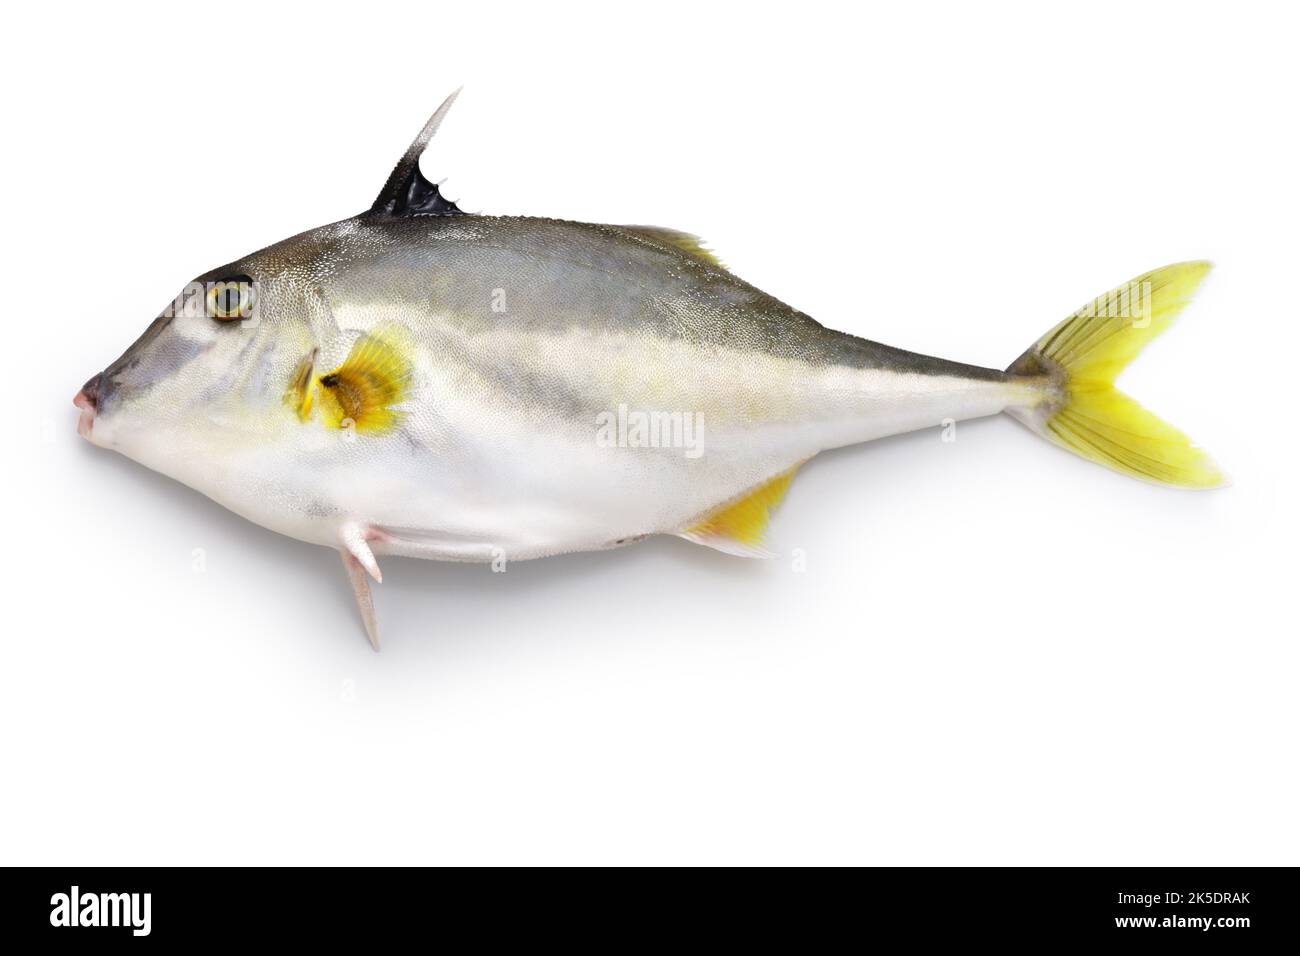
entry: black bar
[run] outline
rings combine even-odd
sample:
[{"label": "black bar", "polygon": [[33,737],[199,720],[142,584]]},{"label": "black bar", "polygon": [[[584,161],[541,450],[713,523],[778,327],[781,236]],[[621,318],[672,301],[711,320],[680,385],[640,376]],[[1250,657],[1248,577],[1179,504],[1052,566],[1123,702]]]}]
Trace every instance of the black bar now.
[{"label": "black bar", "polygon": [[[503,875],[454,874],[428,869],[11,868],[0,911],[9,934],[39,945],[78,939],[91,944],[244,943],[257,939],[351,946],[414,937],[446,943],[464,931],[485,944],[508,930],[533,932],[533,944],[598,938],[608,947],[749,937],[809,945],[834,933],[865,944],[898,937],[918,941],[1159,946],[1213,945],[1217,948],[1294,947],[1300,920],[1295,869],[956,868],[831,870],[816,874],[765,873],[758,888],[753,873],[612,874],[594,881],[575,873],[573,889],[563,888],[566,878],[525,873],[519,887],[502,892]],[[74,885],[79,912],[71,920]]]}]

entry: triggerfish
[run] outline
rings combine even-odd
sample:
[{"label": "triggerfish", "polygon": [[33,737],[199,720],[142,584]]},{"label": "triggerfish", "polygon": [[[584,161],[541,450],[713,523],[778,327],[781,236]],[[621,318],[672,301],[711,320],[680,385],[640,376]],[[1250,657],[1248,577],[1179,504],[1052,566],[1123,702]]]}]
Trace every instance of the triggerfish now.
[{"label": "triggerfish", "polygon": [[693,235],[666,228],[465,213],[422,174],[418,162],[456,95],[434,113],[395,167],[372,206],[357,216],[302,233],[196,277],[123,355],[86,383],[75,397],[81,435],[190,486],[253,522],[298,539],[339,549],[373,646],[380,645],[368,577],[380,581],[380,554],[484,563],[622,546],[658,534],[674,535],[739,556],[764,556],[768,520],[801,465],[823,450],[1003,412],[1057,445],[1121,473],[1169,485],[1207,489],[1225,481],[1215,464],[1186,437],[1113,386],[1121,370],[1180,313],[1211,266],[1189,261],[1149,272],[1079,308],[1001,371],[895,349],[830,329],[735,276]]}]

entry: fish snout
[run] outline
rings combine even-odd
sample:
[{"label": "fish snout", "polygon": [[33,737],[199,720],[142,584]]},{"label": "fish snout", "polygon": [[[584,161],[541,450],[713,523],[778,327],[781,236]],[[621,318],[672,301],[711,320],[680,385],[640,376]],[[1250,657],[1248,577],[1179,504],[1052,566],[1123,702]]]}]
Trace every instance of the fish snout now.
[{"label": "fish snout", "polygon": [[100,398],[103,374],[99,373],[86,382],[73,399],[74,406],[80,410],[80,416],[78,422],[78,432],[82,437],[89,438],[91,433]]},{"label": "fish snout", "polygon": [[73,404],[82,409],[88,404],[92,409],[97,408],[100,387],[103,380],[103,373],[97,373],[85,383],[80,391],[74,398]]}]

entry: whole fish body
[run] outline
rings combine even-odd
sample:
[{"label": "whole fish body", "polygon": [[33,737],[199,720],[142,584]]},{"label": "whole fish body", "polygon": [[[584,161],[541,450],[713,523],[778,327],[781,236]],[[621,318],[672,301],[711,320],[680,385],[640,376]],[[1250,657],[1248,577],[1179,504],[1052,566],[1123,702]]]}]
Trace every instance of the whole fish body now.
[{"label": "whole fish body", "polygon": [[822,450],[1006,411],[1052,441],[1117,470],[1165,483],[1207,488],[1223,481],[1214,464],[1187,439],[1112,387],[1119,370],[1178,314],[1209,266],[1191,262],[1154,271],[1084,307],[1043,337],[1005,372],[898,350],[829,329],[731,274],[691,235],[658,228],[463,214],[420,174],[418,160],[455,95],[432,118],[399,163],[372,208],[359,216],[304,233],[199,276],[119,359],[88,382],[76,398],[82,435],[197,489],[247,519],[297,539],[340,549],[373,644],[379,643],[366,572],[379,580],[376,554],[464,561],[516,560],[623,545],[652,534],[674,534],[739,555],[760,555],[768,517],[799,465]]}]

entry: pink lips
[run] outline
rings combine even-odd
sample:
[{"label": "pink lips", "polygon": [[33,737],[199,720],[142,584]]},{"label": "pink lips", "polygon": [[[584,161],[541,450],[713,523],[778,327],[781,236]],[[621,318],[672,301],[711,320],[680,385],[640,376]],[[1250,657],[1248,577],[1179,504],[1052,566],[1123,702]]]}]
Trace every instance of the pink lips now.
[{"label": "pink lips", "polygon": [[77,427],[78,433],[83,437],[89,439],[91,434],[96,412],[96,407],[94,401],[83,388],[73,399],[73,403],[80,411]]},{"label": "pink lips", "polygon": [[78,433],[83,437],[90,439],[101,395],[101,386],[105,377],[102,372],[91,377],[73,399],[73,403],[81,412],[78,423]]}]

